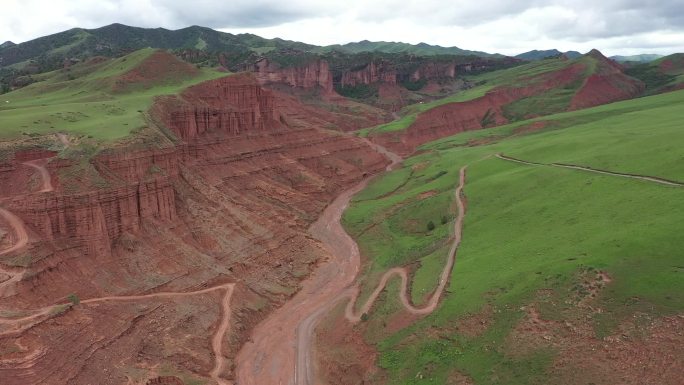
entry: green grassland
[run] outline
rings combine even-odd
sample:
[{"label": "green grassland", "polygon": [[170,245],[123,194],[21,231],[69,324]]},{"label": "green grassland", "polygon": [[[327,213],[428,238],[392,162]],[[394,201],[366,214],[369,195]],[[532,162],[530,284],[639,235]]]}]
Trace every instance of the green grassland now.
[{"label": "green grassland", "polygon": [[[597,339],[616,332],[618,324],[638,313],[656,317],[684,311],[684,257],[680,248],[684,241],[684,188],[664,186],[649,182],[540,165],[532,166],[503,161],[492,155],[499,153],[540,163],[571,163],[618,172],[651,175],[684,182],[684,134],[680,121],[684,90],[577,111],[559,114],[491,129],[468,132],[424,145],[420,154],[407,159],[400,168],[375,180],[353,200],[342,221],[348,231],[358,242],[367,262],[361,274],[362,293],[368,294],[386,268],[397,266],[413,267],[412,298],[419,303],[437,284],[437,273],[444,260],[455,209],[453,191],[458,181],[458,168],[468,164],[466,186],[467,208],[462,241],[448,288],[437,311],[399,332],[387,333],[377,344],[380,354],[379,364],[392,384],[444,384],[455,370],[470,376],[478,384],[554,384],[549,369],[558,350],[540,347],[529,355],[519,356],[509,353],[511,331],[526,313],[520,307],[537,301],[540,289],[552,290],[551,299],[538,305],[544,317],[562,319],[577,308],[568,300],[582,291],[578,287],[587,271],[605,271],[613,280],[592,300],[594,306],[604,309],[591,320]],[[485,332],[473,337],[460,333],[454,325],[488,308],[492,317]],[[541,119],[547,123],[544,130],[518,135],[516,129]],[[490,137],[492,144],[469,147],[469,141]],[[429,220],[437,227],[428,232]],[[449,212],[445,225],[440,217]],[[371,319],[385,315],[370,313]]]},{"label": "green grassland", "polygon": [[152,49],[142,49],[123,57],[94,64],[85,63],[37,76],[38,81],[28,86],[0,96],[0,121],[2,125],[0,136],[4,139],[10,139],[25,134],[43,134],[61,132],[90,136],[95,139],[109,141],[121,138],[146,125],[143,114],[151,105],[155,96],[176,93],[189,86],[200,82],[225,76],[226,73],[208,69],[202,69],[194,76],[180,73],[178,77],[170,77],[157,82],[123,86],[117,82],[121,76],[134,69],[156,51]]}]

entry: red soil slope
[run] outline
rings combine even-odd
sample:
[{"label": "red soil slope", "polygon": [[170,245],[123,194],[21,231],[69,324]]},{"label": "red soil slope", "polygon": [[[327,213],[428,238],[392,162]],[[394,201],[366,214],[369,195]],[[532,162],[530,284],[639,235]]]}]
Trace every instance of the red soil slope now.
[{"label": "red soil slope", "polygon": [[175,56],[168,52],[163,50],[157,50],[139,64],[129,71],[115,79],[113,87],[115,91],[126,91],[129,87],[142,88],[149,87],[153,85],[173,82],[198,75],[199,71],[196,67],[179,59]]}]

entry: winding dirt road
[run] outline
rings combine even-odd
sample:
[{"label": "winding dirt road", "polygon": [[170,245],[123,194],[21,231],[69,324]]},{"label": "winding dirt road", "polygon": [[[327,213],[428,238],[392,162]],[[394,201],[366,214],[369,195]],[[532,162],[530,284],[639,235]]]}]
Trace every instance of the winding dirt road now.
[{"label": "winding dirt road", "polygon": [[605,175],[621,177],[642,180],[659,184],[678,187],[684,187],[684,183],[651,176],[644,175],[620,173],[583,166],[560,163],[548,163],[550,164],[528,161],[510,157],[500,153],[495,155],[498,158],[503,160],[522,164],[554,167],[571,169],[601,174]]},{"label": "winding dirt road", "polygon": [[[214,366],[209,375],[218,385],[232,385],[232,383],[222,378],[221,374],[225,365],[225,358],[222,353],[224,337],[230,326],[231,309],[230,305],[235,283],[229,283],[189,292],[164,292],[142,295],[120,296],[111,296],[87,299],[80,302],[82,304],[87,304],[116,301],[136,301],[163,298],[179,298],[199,295],[221,290],[226,290],[221,303],[221,321],[211,340],[212,349],[214,356]],[[33,311],[31,315],[19,318],[0,318],[0,324],[7,325],[13,325],[16,327],[0,334],[1,335],[14,334],[19,333],[41,322],[48,316],[56,305],[52,305]],[[14,245],[4,250],[0,251],[0,255],[8,254],[21,249],[28,244],[28,233],[25,225],[21,219],[6,209],[0,207],[0,214],[13,230],[15,234]],[[45,166],[47,159],[40,159],[23,163],[34,168],[39,172],[42,180],[40,193],[53,191],[50,174]],[[21,280],[24,274],[24,270],[18,272],[3,268],[0,264],[0,278],[7,276],[11,278],[0,282],[0,299],[4,296],[8,287]],[[67,145],[66,138],[59,137]]]},{"label": "winding dirt road", "polygon": [[[309,385],[316,384],[315,359],[312,354],[313,344],[313,333],[318,322],[333,305],[345,299],[349,300],[345,309],[345,318],[353,323],[359,322],[362,316],[370,311],[378,297],[385,288],[390,279],[397,275],[401,280],[399,297],[403,306],[408,312],[418,315],[424,315],[432,313],[436,308],[443,293],[454,265],[457,249],[461,241],[465,208],[463,189],[466,178],[465,174],[466,165],[459,170],[459,184],[455,191],[458,213],[454,225],[454,233],[453,242],[448,255],[447,260],[441,273],[438,286],[424,307],[417,307],[412,304],[409,298],[409,273],[407,269],[398,267],[389,270],[383,274],[378,285],[358,312],[353,312],[360,292],[358,285],[345,291],[328,306],[323,307],[305,319],[298,330],[297,339],[297,358],[294,385]],[[351,258],[357,272],[360,265],[360,256],[357,245],[343,230],[338,217],[337,222],[338,229],[330,227],[323,231],[334,231],[332,235],[340,231],[344,232],[344,236],[354,243]],[[332,247],[330,243],[325,246]]]},{"label": "winding dirt road", "polygon": [[[314,361],[312,354],[313,333],[319,320],[339,302],[346,299],[350,300],[345,313],[346,318],[353,322],[358,322],[362,314],[368,312],[390,278],[397,274],[402,280],[401,300],[408,311],[417,314],[428,314],[435,309],[446,285],[454,262],[455,253],[461,238],[461,231],[465,209],[461,190],[465,181],[465,167],[460,170],[461,182],[456,190],[459,212],[454,228],[455,238],[446,264],[442,272],[439,285],[424,308],[415,308],[408,298],[408,274],[406,269],[395,268],[384,274],[378,286],[357,315],[353,310],[359,291],[358,287],[352,286],[360,270],[360,256],[358,245],[345,231],[339,221],[352,196],[367,186],[369,178],[365,179],[354,187],[344,192],[333,201],[308,231],[325,245],[329,252],[330,258],[320,265],[310,278],[303,283],[302,289],[289,301],[256,327],[252,335],[252,341],[244,346],[237,356],[237,383],[241,385],[260,384],[285,384],[289,385],[316,384]],[[388,171],[402,161],[401,157],[373,143],[368,143],[391,160]]]},{"label": "winding dirt road", "polygon": [[39,159],[37,160],[29,161],[22,163],[34,168],[40,173],[41,178],[42,182],[41,185],[41,189],[37,192],[49,192],[53,191],[53,187],[51,182],[51,178],[49,173],[45,166],[47,159]]},{"label": "winding dirt road", "polygon": [[[28,243],[28,234],[25,225],[21,219],[9,211],[3,208],[0,208],[0,214],[13,230],[15,238],[12,246],[4,250],[0,251],[0,255],[8,254],[21,249]],[[22,279],[24,272],[23,270],[17,271],[5,268],[0,264],[0,278],[10,277],[0,283],[0,298],[4,297],[8,288]]]},{"label": "winding dirt road", "polygon": [[[360,259],[357,245],[345,232],[339,221],[353,195],[365,188],[371,177],[368,177],[338,196],[324,211],[315,223],[310,227],[309,232],[324,243],[329,248],[329,259],[320,264],[311,276],[303,282],[301,290],[291,299],[253,329],[251,341],[243,346],[236,359],[236,383],[240,385],[274,385],[298,383],[295,358],[298,351],[296,344],[302,342],[298,340],[297,335],[311,335],[314,317],[328,311],[343,292],[351,286],[358,272]],[[400,162],[402,158],[371,142],[366,142],[374,148],[388,157],[391,162],[386,169],[390,170]]]},{"label": "winding dirt road", "polygon": [[[21,249],[28,243],[28,234],[25,225],[21,219],[6,209],[0,207],[0,214],[13,230],[15,238],[12,246],[4,250],[0,251],[0,255],[8,254]],[[51,183],[51,178],[49,173],[45,166],[46,159],[40,159],[22,163],[38,170],[41,177],[41,190],[38,192],[48,192],[53,191],[53,187]],[[9,277],[8,279],[0,282],[0,299],[4,296],[8,288],[17,282],[21,280],[24,274],[24,270],[18,271],[7,269],[0,265],[0,278]]]}]

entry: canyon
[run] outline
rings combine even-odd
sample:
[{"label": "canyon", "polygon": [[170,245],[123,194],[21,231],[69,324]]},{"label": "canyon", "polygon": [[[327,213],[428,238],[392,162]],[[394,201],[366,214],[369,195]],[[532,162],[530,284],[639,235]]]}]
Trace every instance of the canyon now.
[{"label": "canyon", "polygon": [[[389,161],[363,140],[322,128],[346,119],[331,112],[304,105],[291,96],[262,88],[253,74],[228,76],[189,88],[177,97],[160,97],[149,113],[149,135],[139,141],[105,150],[89,160],[61,158],[38,149],[14,153],[3,165],[2,180],[13,181],[4,188],[3,207],[23,222],[28,236],[22,237],[5,214],[2,263],[12,275],[20,269],[23,273],[4,280],[0,334],[1,359],[0,371],[10,384],[43,383],[88,383],[96,376],[102,384],[141,383],[169,373],[186,380],[206,376],[229,381],[233,371],[233,358],[258,321],[297,291],[299,283],[328,253],[306,230],[338,192],[383,169]],[[231,322],[221,321],[221,309],[229,306],[214,289],[231,285]],[[162,293],[200,293],[207,301],[192,301],[181,295],[166,296]],[[212,344],[226,359],[226,364],[213,364]],[[219,329],[227,333],[210,341],[212,335],[190,331]],[[154,127],[161,122],[176,135],[169,136]],[[44,181],[27,194],[20,192],[42,177]],[[113,363],[105,374],[98,372],[105,359]],[[112,297],[129,298],[125,301],[99,300]],[[53,137],[55,143],[64,146],[64,138]]]},{"label": "canyon", "polygon": [[[508,109],[517,102],[561,90],[573,92],[561,110],[571,111],[641,96],[645,83],[625,75],[622,68],[595,51],[587,55],[598,63],[596,68],[575,61],[557,70],[515,79],[515,83],[495,84],[480,96],[467,101],[447,103],[419,112],[407,129],[374,133],[363,139],[352,132],[401,118],[402,108],[416,101],[435,100],[454,90],[472,87],[460,75],[520,64],[515,59],[407,59],[408,64],[377,58],[318,55],[312,59],[298,51],[293,53],[292,62],[261,54],[239,71],[195,84],[173,94],[155,96],[150,109],[138,111],[146,122],[125,138],[96,149],[87,136],[52,132],[42,135],[26,135],[0,148],[0,383],[10,385],[39,384],[116,384],[138,385],[319,383],[314,330],[333,307],[348,301],[342,318],[357,326],[394,277],[400,278],[399,302],[411,317],[428,315],[436,309],[447,284],[461,239],[465,209],[465,167],[461,168],[453,197],[458,213],[449,236],[448,258],[438,274],[438,285],[423,308],[411,304],[409,282],[414,266],[388,269],[363,306],[355,306],[360,289],[354,284],[363,262],[357,243],[343,230],[340,219],[352,197],[380,172],[389,171],[426,142],[462,132],[498,126],[514,121]],[[113,82],[113,93],[170,82],[175,76],[197,76],[201,69],[158,50],[151,59]],[[376,90],[372,97],[345,97],[345,91]],[[204,58],[189,48],[177,54],[188,59]],[[224,68],[234,59],[222,52],[217,59]],[[557,167],[591,169],[553,163]],[[500,155],[500,159],[524,162]]]}]

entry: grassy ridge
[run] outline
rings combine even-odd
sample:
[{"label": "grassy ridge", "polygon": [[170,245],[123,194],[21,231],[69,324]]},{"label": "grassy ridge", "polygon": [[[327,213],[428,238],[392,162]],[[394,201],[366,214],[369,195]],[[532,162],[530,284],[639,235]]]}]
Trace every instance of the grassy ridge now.
[{"label": "grassy ridge", "polygon": [[[491,157],[498,152],[531,161],[576,163],[597,168],[684,180],[684,164],[680,149],[684,140],[678,121],[684,92],[677,92],[546,117],[550,123],[544,131],[522,136],[510,134],[527,122],[454,136],[422,146],[425,153],[405,160],[404,167],[377,180],[353,202],[343,218],[349,233],[357,239],[363,254],[369,258],[361,279],[366,293],[386,267],[417,264],[412,293],[415,301],[436,285],[435,271],[446,250],[433,247],[448,240],[448,226],[438,222],[440,213],[453,213],[453,201],[448,197],[457,183],[457,168],[469,164],[465,191],[468,204],[463,240],[446,296],[436,312],[398,333],[388,334],[378,345],[381,352],[380,362],[392,384],[444,384],[456,369],[474,379],[475,383],[527,384],[552,382],[549,365],[559,352],[541,347],[525,357],[511,354],[510,338],[513,328],[525,314],[519,307],[536,300],[539,289],[551,289],[553,298],[539,306],[545,317],[563,317],[576,308],[564,302],[577,294],[583,271],[604,270],[613,280],[593,301],[604,313],[592,315],[596,338],[611,334],[622,321],[639,311],[656,317],[684,311],[684,282],[681,277],[684,218],[680,215],[684,202],[684,190],[635,180],[543,166],[525,166]],[[484,309],[491,309],[491,322],[482,333],[474,337],[462,334],[453,326]],[[464,146],[470,140],[486,136],[497,138],[497,143],[475,147]],[[438,226],[432,233],[423,227],[431,219]],[[431,198],[422,199],[429,190]],[[445,171],[438,179],[430,179]]]},{"label": "grassy ridge", "polygon": [[72,67],[68,70],[59,70],[40,75],[39,81],[19,90],[3,95],[0,101],[0,119],[3,123],[2,138],[7,139],[19,136],[23,133],[30,134],[43,134],[57,132],[67,132],[103,140],[113,140],[124,137],[145,124],[143,113],[151,106],[154,96],[176,93],[190,85],[227,75],[225,73],[204,69],[194,76],[179,74],[177,78],[172,78],[159,82],[121,89],[117,88],[119,78],[139,66],[156,51],[152,49],[143,49],[118,59],[94,64],[86,63]]}]

